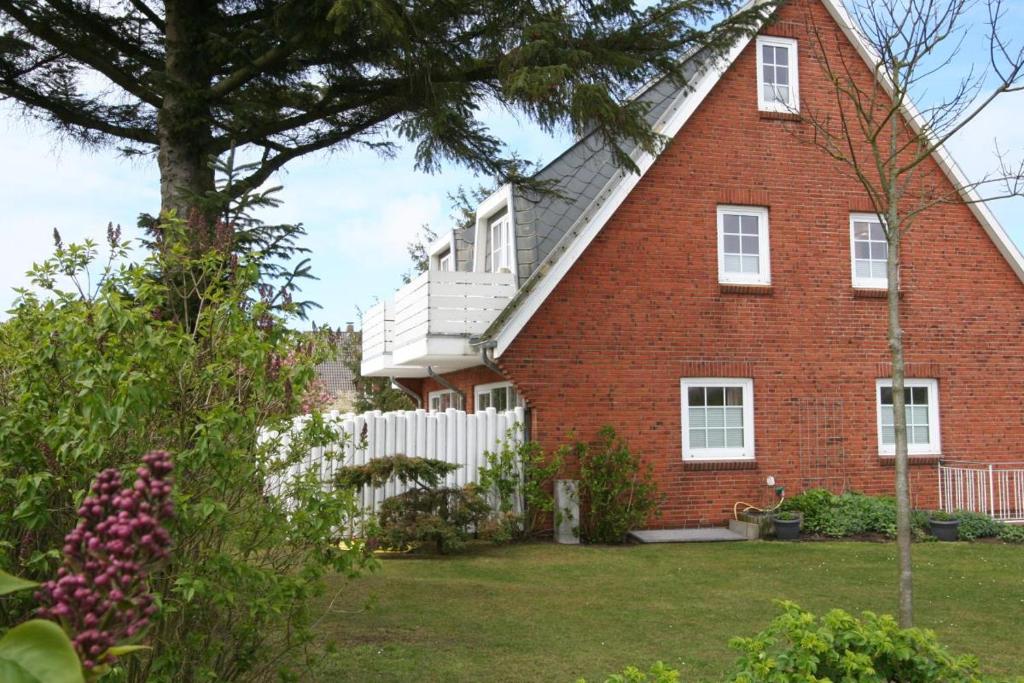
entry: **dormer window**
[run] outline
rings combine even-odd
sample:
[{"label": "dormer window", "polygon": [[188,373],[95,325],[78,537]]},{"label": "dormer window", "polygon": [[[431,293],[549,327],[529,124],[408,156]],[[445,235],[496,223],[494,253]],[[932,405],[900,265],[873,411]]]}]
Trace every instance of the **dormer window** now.
[{"label": "dormer window", "polygon": [[490,219],[488,224],[487,267],[488,272],[501,272],[506,271],[511,272],[513,267],[513,257],[512,252],[513,238],[511,234],[511,221],[506,210]]},{"label": "dormer window", "polygon": [[454,232],[450,232],[438,237],[434,242],[427,246],[427,252],[429,259],[429,269],[432,271],[452,271],[456,270],[456,266],[454,256]]},{"label": "dormer window", "polygon": [[480,272],[517,274],[516,244],[511,185],[505,185],[480,203],[476,213],[475,245],[474,250],[473,271]]},{"label": "dormer window", "polygon": [[452,271],[453,267],[451,250],[450,249],[438,255],[438,271]]},{"label": "dormer window", "polygon": [[756,40],[757,56],[758,102],[759,110],[770,112],[799,113],[797,43],[795,39],[761,36]]}]

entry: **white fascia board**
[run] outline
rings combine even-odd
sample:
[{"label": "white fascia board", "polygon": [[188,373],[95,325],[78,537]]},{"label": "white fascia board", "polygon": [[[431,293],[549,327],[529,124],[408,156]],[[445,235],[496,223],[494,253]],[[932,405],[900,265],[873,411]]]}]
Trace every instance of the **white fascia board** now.
[{"label": "white fascia board", "polygon": [[[589,245],[650,168],[657,157],[642,150],[634,160],[639,172],[635,173],[619,169],[530,278],[536,281],[495,336],[496,345],[493,356],[500,357]],[[727,70],[749,43],[753,36],[748,36],[737,42],[726,55],[704,69],[692,89],[684,90],[677,100],[654,126],[654,130],[671,140],[682,128]],[[514,298],[509,305],[517,305]]]}]

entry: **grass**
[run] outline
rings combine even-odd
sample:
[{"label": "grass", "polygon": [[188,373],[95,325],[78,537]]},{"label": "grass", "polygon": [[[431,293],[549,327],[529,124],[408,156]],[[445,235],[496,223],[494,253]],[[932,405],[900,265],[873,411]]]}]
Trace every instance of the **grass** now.
[{"label": "grass", "polygon": [[[647,665],[659,659],[682,671],[682,681],[721,681],[736,657],[727,644],[731,636],[754,634],[777,613],[773,599],[786,597],[819,614],[835,606],[850,611],[893,612],[896,602],[896,547],[890,543],[748,543],[576,547],[536,544],[502,547],[475,545],[468,553],[447,558],[387,559],[375,574],[351,581],[339,577],[332,582],[333,605],[319,626],[323,637],[341,650],[324,680],[341,681],[555,681],[569,683],[581,676],[595,682],[629,664]],[[955,652],[977,654],[987,674],[1017,674],[1024,668],[1019,629],[1024,615],[1024,547],[996,544],[915,544],[916,624],[936,630],[942,642]]]}]

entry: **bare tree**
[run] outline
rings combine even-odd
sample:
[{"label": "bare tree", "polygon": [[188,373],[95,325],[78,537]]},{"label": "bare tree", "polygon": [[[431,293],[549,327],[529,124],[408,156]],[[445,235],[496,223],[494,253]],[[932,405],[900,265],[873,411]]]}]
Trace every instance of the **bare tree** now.
[{"label": "bare tree", "polygon": [[[816,111],[805,106],[801,118],[809,124],[808,140],[836,160],[863,186],[879,219],[886,243],[887,335],[892,368],[899,573],[899,622],[904,628],[913,625],[910,503],[905,388],[905,358],[900,306],[900,268],[902,243],[922,213],[944,204],[987,201],[1024,194],[1024,164],[1012,165],[996,144],[994,169],[978,181],[963,180],[944,151],[944,145],[973,121],[1001,95],[1024,88],[1024,49],[1012,46],[1003,29],[1005,11],[1000,0],[854,0],[841,14],[839,25],[821,26],[808,11],[807,20],[814,56],[831,87],[832,102]],[[989,63],[974,66],[965,78],[950,83],[949,69],[972,34],[972,20],[984,16]],[[918,110],[912,99],[930,94],[929,90],[948,93],[935,103]]]}]

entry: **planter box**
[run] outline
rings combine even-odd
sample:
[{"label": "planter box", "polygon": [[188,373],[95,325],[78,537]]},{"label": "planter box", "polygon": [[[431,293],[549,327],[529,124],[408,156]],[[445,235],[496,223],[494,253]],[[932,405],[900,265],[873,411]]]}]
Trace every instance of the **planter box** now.
[{"label": "planter box", "polygon": [[742,536],[748,540],[756,540],[762,537],[760,524],[744,521],[736,520],[729,520],[729,530]]},{"label": "planter box", "polygon": [[941,520],[929,519],[929,525],[932,535],[936,538],[941,541],[951,542],[959,540],[959,520]]},{"label": "planter box", "polygon": [[[752,539],[769,537],[772,532],[772,514],[756,511],[748,511],[739,513],[739,522],[754,526],[756,529],[756,535],[749,535],[751,532],[746,533],[747,537]],[[745,533],[737,529],[737,533]]]}]

